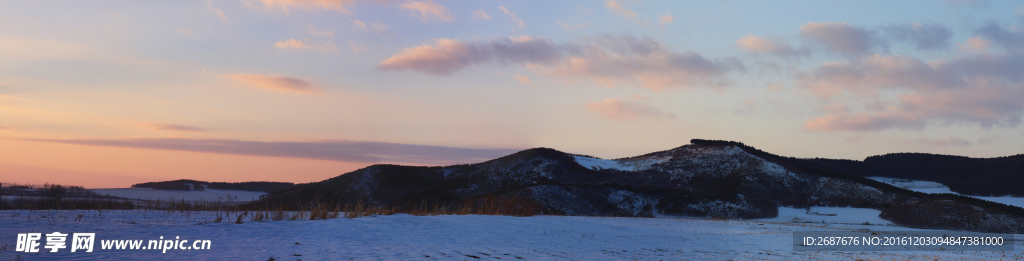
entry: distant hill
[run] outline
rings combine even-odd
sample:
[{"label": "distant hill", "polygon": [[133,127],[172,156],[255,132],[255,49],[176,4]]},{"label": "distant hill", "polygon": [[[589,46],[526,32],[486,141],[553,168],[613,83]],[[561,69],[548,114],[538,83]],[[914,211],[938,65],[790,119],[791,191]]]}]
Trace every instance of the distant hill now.
[{"label": "distant hill", "polygon": [[209,182],[183,179],[179,180],[158,182],[151,182],[135,184],[130,187],[135,188],[149,188],[161,190],[181,190],[185,191],[192,190],[202,190],[202,185],[209,189],[231,190],[254,191],[259,191],[269,193],[279,190],[294,187],[295,183],[279,182],[267,182],[263,181],[253,182],[239,182],[235,183],[217,182]]},{"label": "distant hill", "polygon": [[249,204],[253,206],[297,207],[321,204],[366,205],[399,209],[413,209],[419,206],[455,206],[486,202],[506,202],[544,214],[598,216],[652,216],[656,214],[732,218],[760,218],[775,217],[779,206],[841,206],[880,209],[882,218],[901,225],[924,228],[1024,233],[1024,209],[970,197],[950,194],[927,194],[908,190],[866,178],[862,174],[875,167],[900,166],[848,160],[806,159],[775,155],[737,142],[694,139],[689,145],[638,156],[612,160],[570,154],[547,148],[534,148],[482,163],[436,167],[425,167],[390,165],[374,165],[319,182],[303,184],[274,192],[270,196]]},{"label": "distant hill", "polygon": [[979,196],[999,196],[1010,195],[1019,197],[1024,196],[1024,154],[992,158],[974,158],[959,156],[943,155],[920,153],[892,153],[883,155],[871,156],[862,161],[825,159],[806,159],[807,163],[834,171],[850,173],[865,177],[885,177],[938,182],[948,187],[953,191],[961,194]]}]

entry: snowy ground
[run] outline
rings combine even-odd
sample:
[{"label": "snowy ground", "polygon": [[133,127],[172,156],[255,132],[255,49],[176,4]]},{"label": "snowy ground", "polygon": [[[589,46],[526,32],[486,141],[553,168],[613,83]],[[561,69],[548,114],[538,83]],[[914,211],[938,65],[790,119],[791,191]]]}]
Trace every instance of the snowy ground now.
[{"label": "snowy ground", "polygon": [[[884,225],[863,225],[864,222],[882,224],[874,211],[845,208],[815,208],[811,210],[822,215],[806,214],[807,210],[783,208],[778,219],[736,221],[687,218],[637,218],[546,216],[521,217],[465,215],[461,216],[410,216],[405,214],[308,221],[267,221],[232,224],[233,217],[225,218],[225,222],[211,223],[213,212],[186,213],[158,211],[84,211],[0,211],[0,260],[9,260],[20,256],[27,259],[78,260],[113,259],[141,260],[162,259],[189,260],[376,260],[493,260],[497,259],[584,260],[799,260],[816,259],[839,260],[871,259],[884,260],[943,260],[1012,259],[1024,256],[1024,252],[808,252],[793,251],[791,244],[792,231],[914,230]],[[96,250],[91,253],[71,253],[65,249],[57,253],[13,253],[17,233],[46,232],[97,232]],[[100,250],[100,240],[123,239],[156,239],[160,237],[193,240],[211,240],[211,250],[170,250],[166,253],[156,250]],[[801,222],[794,223],[792,218],[802,218]],[[73,221],[82,214],[82,221]]]},{"label": "snowy ground", "polygon": [[804,223],[841,224],[861,225],[864,224],[888,226],[892,226],[892,223],[879,217],[881,211],[873,209],[837,207],[813,207],[809,210],[784,207],[780,207],[778,217],[767,219],[761,219],[762,221],[779,222]]},{"label": "snowy ground", "polygon": [[[898,227],[878,217],[879,210],[835,207],[814,207],[809,210],[781,207],[776,218],[743,221],[669,217],[647,218],[542,216],[519,217],[466,215],[462,216],[412,216],[408,215],[374,216],[351,219],[263,221],[254,222],[246,218],[243,224],[234,224],[236,212],[215,224],[216,212],[118,211],[36,211],[14,210],[0,211],[0,260],[84,260],[107,259],[146,260],[157,259],[186,260],[271,260],[475,260],[479,259],[602,260],[860,260],[1001,260],[1024,259],[1024,248],[1019,234],[1015,252],[814,252],[792,251],[792,231],[913,231],[918,229]],[[14,251],[17,233],[96,232],[97,236],[94,253],[71,253],[66,248],[56,253],[20,253]],[[101,189],[97,193],[144,199],[226,200],[229,193],[233,200],[246,201],[258,198],[259,192],[213,190],[203,191],[167,191],[147,189]],[[167,239],[208,240],[212,242],[210,250],[170,250],[166,253],[156,250],[101,250],[103,240],[144,240],[143,247],[162,236]],[[875,178],[881,181],[914,190],[930,193],[949,193],[949,189],[939,183]],[[979,197],[988,200],[1024,206],[1024,199],[1009,197]],[[624,167],[596,160],[590,167],[607,168]]]},{"label": "snowy ground", "polygon": [[205,201],[238,202],[246,202],[258,199],[260,195],[267,194],[262,192],[208,189],[204,191],[186,191],[164,190],[157,190],[149,188],[116,188],[112,189],[91,189],[92,191],[101,195],[109,195],[131,199],[154,200],[162,200],[164,201],[172,199],[177,200],[196,201],[201,200]]},{"label": "snowy ground", "polygon": [[[911,180],[883,177],[869,177],[869,178],[896,186],[911,190],[926,193],[945,193],[960,194],[951,191],[948,187],[940,183],[927,181]],[[995,197],[987,197],[964,195],[967,196],[986,200],[1019,207],[1024,207],[1024,197],[1013,197],[1009,196]]]}]

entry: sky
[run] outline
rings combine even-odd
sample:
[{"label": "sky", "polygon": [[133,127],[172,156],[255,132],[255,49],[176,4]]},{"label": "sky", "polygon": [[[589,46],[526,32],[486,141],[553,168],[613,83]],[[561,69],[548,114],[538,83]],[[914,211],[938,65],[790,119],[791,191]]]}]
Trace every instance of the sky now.
[{"label": "sky", "polygon": [[92,188],[126,187],[136,183],[180,179],[229,182],[252,181],[316,182],[374,164],[445,165],[480,162],[537,146],[606,158],[626,157],[683,146],[694,138],[738,141],[783,156],[854,159],[894,152],[921,152],[986,158],[1024,153],[1024,4],[1014,1],[929,0],[925,1],[453,1],[438,0],[44,1],[0,1],[0,182],[77,185]]}]

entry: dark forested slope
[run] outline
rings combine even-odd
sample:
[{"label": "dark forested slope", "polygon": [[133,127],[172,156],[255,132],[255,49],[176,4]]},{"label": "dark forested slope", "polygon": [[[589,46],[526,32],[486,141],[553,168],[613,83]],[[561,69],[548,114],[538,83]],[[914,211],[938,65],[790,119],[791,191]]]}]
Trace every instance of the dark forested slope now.
[{"label": "dark forested slope", "polygon": [[1024,196],[1024,154],[993,158],[972,158],[959,156],[941,155],[918,153],[895,153],[869,157],[865,159],[859,173],[863,176],[877,176],[932,181],[941,183],[949,187],[952,191],[964,194],[984,196],[1001,196],[1005,195]]},{"label": "dark forested slope", "polygon": [[960,156],[943,155],[920,153],[893,153],[868,157],[863,161],[827,159],[802,159],[809,165],[832,171],[850,173],[865,177],[884,177],[930,181],[941,183],[955,192],[968,195],[981,196],[1002,196],[1007,195],[1024,196],[1024,154],[993,158],[972,158]]},{"label": "dark forested slope", "polygon": [[[251,182],[239,182],[235,183],[219,182],[209,182],[184,179],[180,180],[157,182],[151,182],[135,184],[130,187],[136,188],[148,188],[164,190],[188,190],[205,184],[207,189],[233,190],[252,191],[260,191],[268,193],[295,186],[295,183],[279,182],[267,182],[263,181]],[[191,183],[193,187],[186,185]]]}]

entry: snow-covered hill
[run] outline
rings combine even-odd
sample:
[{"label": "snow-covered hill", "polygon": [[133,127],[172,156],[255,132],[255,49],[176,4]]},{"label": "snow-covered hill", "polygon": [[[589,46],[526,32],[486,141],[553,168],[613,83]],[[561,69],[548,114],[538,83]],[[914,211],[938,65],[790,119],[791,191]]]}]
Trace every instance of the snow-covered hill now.
[{"label": "snow-covered hill", "polygon": [[1024,209],[992,204],[967,197],[935,196],[915,192],[850,174],[824,172],[803,164],[801,160],[772,155],[739,143],[695,140],[693,144],[634,157],[610,160],[570,154],[547,148],[530,149],[482,163],[441,167],[422,167],[387,165],[375,165],[320,182],[300,185],[275,192],[255,205],[297,206],[314,203],[349,205],[363,204],[389,208],[407,208],[425,205],[455,207],[459,204],[478,204],[492,198],[512,199],[531,204],[538,214],[552,214],[594,216],[651,216],[658,215],[744,219],[777,217],[780,207],[854,207],[876,209],[884,217],[896,223],[909,226],[982,231],[1024,231]]}]

